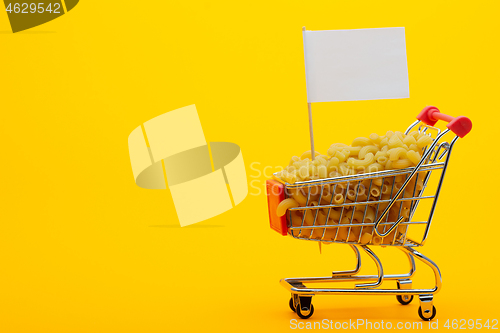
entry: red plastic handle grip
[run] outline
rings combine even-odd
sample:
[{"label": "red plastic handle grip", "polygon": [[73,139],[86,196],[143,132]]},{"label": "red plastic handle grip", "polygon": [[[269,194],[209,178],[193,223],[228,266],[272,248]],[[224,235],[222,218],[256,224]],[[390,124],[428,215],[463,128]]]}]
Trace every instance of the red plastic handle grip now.
[{"label": "red plastic handle grip", "polygon": [[270,222],[270,227],[285,237],[287,234],[287,223],[286,214],[280,217],[277,215],[276,210],[280,202],[285,199],[285,189],[284,185],[272,179],[268,179],[266,182],[268,205],[269,216]]},{"label": "red plastic handle grip", "polygon": [[470,132],[472,128],[472,123],[470,119],[464,116],[455,117],[440,113],[439,109],[433,106],[426,106],[420,113],[416,118],[421,121],[430,126],[434,126],[438,120],[442,120],[448,122],[447,127],[449,129],[461,138],[462,138]]}]

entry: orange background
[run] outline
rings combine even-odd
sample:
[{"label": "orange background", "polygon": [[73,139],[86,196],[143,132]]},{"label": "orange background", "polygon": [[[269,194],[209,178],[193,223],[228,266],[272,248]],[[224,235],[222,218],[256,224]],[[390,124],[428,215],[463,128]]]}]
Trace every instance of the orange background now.
[{"label": "orange background", "polygon": [[[354,263],[348,246],[332,245],[319,254],[317,245],[280,236],[268,227],[266,197],[256,189],[264,190],[264,166],[284,166],[292,156],[309,149],[301,27],[311,30],[405,26],[406,32],[411,99],[314,104],[313,108],[316,146],[323,153],[333,142],[348,142],[357,136],[405,129],[424,105],[436,105],[445,113],[470,116],[475,126],[470,135],[456,144],[428,242],[421,251],[439,264],[443,274],[443,290],[434,298],[440,326],[448,319],[498,319],[498,223],[496,193],[498,158],[495,147],[498,117],[498,3],[494,1],[369,1],[180,2],[86,1],[59,19],[25,32],[11,34],[6,13],[0,13],[2,137],[2,175],[0,241],[0,332],[92,332],[287,331],[295,316],[288,308],[289,295],[277,282],[285,276],[328,276],[332,270],[350,269]],[[165,112],[195,103],[208,141],[232,141],[241,147],[251,185],[249,197],[227,213],[190,227],[180,228],[169,192],[140,189],[134,184],[127,148],[127,135],[143,122]],[[392,297],[348,296],[314,297],[316,311],[310,321],[359,319],[402,321],[419,321],[416,301],[404,308]],[[407,270],[406,258],[395,249],[377,249],[388,273]],[[420,265],[415,278],[423,287],[432,285],[430,272]],[[193,210],[196,203],[209,193],[193,193]],[[370,262],[364,272],[375,269]]]}]

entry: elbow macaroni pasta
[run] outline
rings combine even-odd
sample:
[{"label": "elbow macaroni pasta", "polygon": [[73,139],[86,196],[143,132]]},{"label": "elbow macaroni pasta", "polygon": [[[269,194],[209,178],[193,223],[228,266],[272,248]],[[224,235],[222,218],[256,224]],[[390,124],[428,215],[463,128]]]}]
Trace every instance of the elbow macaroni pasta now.
[{"label": "elbow macaroni pasta", "polygon": [[405,148],[399,147],[397,148],[395,148],[388,150],[389,158],[391,161],[397,161],[398,159],[405,158],[407,155],[407,151]]},{"label": "elbow macaroni pasta", "polygon": [[[375,233],[374,224],[377,218],[388,205],[390,200],[402,186],[406,179],[404,175],[368,179],[351,182],[304,187],[291,190],[287,198],[278,205],[276,212],[278,216],[286,215],[290,225],[299,229],[293,229],[301,238],[314,239],[327,242],[335,241],[346,242],[355,242],[359,244],[386,245],[406,235],[409,225],[401,224],[388,235],[382,238]],[[297,182],[376,172],[385,170],[402,169],[416,166],[421,160],[425,147],[432,143],[432,137],[423,132],[414,131],[406,135],[398,131],[387,131],[384,136],[373,133],[366,137],[356,137],[350,145],[339,143],[332,144],[324,155],[316,151],[314,161],[310,150],[291,158],[287,167],[275,175],[288,184],[293,184]],[[409,182],[403,193],[398,198],[412,198],[407,200],[397,200],[385,218],[393,223],[401,217],[409,219],[413,203],[422,193],[427,172],[418,172]],[[378,228],[388,229],[390,225],[382,223]],[[304,207],[304,209],[289,211],[290,208]],[[313,228],[306,228],[312,226],[324,226]],[[307,208],[319,206],[313,209]]]}]

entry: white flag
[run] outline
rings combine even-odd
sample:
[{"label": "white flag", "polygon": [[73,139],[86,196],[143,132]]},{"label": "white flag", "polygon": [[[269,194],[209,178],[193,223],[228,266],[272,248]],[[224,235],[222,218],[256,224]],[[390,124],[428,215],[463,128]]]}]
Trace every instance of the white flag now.
[{"label": "white flag", "polygon": [[303,31],[308,103],[319,102],[403,98],[409,98],[409,87],[404,26],[399,28],[388,28],[343,30]]}]

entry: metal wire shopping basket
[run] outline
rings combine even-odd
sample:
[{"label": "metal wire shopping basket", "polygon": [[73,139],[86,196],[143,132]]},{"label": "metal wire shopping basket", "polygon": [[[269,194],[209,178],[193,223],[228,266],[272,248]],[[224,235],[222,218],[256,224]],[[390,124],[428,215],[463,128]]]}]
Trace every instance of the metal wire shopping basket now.
[{"label": "metal wire shopping basket", "polygon": [[[406,305],[412,301],[414,295],[419,295],[420,305],[418,312],[422,320],[432,320],[437,313],[433,303],[433,295],[441,289],[441,275],[438,266],[431,260],[414,249],[423,246],[427,238],[454,144],[471,130],[472,124],[468,118],[461,116],[456,118],[440,113],[436,107],[425,107],[417,117],[416,121],[406,130],[405,135],[415,129],[431,137],[432,141],[423,151],[421,159],[416,166],[403,169],[381,171],[316,180],[300,181],[293,184],[287,183],[274,175],[274,179],[267,180],[268,204],[271,228],[284,235],[289,235],[293,238],[324,243],[336,243],[349,244],[355,253],[357,263],[355,269],[351,271],[333,272],[331,277],[292,278],[281,279],[281,284],[292,293],[289,306],[302,319],[308,318],[315,312],[311,302],[313,295],[348,294],[386,294],[395,295],[401,304]],[[389,275],[384,273],[382,263],[368,245],[397,247],[406,253],[411,267],[409,273]],[[416,270],[414,257],[423,262],[433,270],[435,278],[435,286],[430,289],[412,289],[412,277]],[[279,203],[298,191],[306,198],[305,203],[298,207],[290,208],[285,216],[277,217],[276,208]],[[378,275],[357,275],[361,268],[360,248],[374,260],[378,270]],[[308,288],[303,283],[345,282],[365,281],[350,288]],[[397,289],[385,289],[379,288],[384,280],[397,280]],[[447,129],[443,131],[433,126],[440,119],[448,122]],[[419,204],[425,201],[420,210],[425,208],[429,215],[416,214]],[[343,193],[347,199],[335,203],[336,193]],[[450,131],[456,135],[448,142],[443,139]],[[418,237],[412,234],[412,229],[419,229]],[[302,217],[294,216],[294,212],[302,212]]]}]

